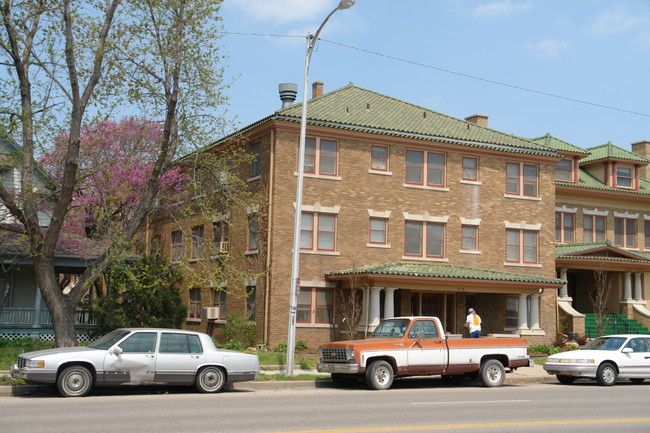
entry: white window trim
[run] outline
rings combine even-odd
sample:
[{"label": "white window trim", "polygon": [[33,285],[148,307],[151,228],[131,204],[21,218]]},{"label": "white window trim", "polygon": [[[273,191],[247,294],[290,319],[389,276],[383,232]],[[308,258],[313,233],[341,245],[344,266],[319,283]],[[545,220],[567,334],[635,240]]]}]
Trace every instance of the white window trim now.
[{"label": "white window trim", "polygon": [[519,223],[513,223],[508,221],[504,221],[505,228],[512,229],[527,230],[540,231],[542,226],[542,224],[541,223],[535,224],[529,224],[525,222],[527,221],[522,221]]},{"label": "white window trim", "polygon": [[[341,206],[339,205],[332,207],[325,207],[320,204],[320,202],[317,202],[312,205],[308,205],[302,204],[302,211],[305,212],[323,213],[332,214],[337,214],[340,212]],[[294,201],[294,208],[296,207],[296,203]]]},{"label": "white window trim", "polygon": [[584,215],[593,216],[607,216],[609,213],[609,211],[605,210],[604,211],[600,211],[596,208],[592,210],[583,208],[582,210]]},{"label": "white window trim", "polygon": [[384,175],[391,176],[393,172],[389,171],[385,171],[373,169],[368,169],[368,173],[373,174]]},{"label": "white window trim", "polygon": [[420,189],[425,190],[430,190],[447,192],[450,191],[449,187],[427,186],[429,185],[419,185],[413,184],[403,183],[403,187],[408,188]]},{"label": "white window trim", "polygon": [[402,260],[417,261],[439,262],[445,262],[445,263],[449,262],[449,258],[437,258],[431,257],[411,256],[402,256]]},{"label": "white window trim", "polygon": [[565,205],[564,205],[560,207],[556,207],[555,210],[556,212],[569,213],[573,213],[573,214],[577,213],[578,208],[570,208]]},{"label": "white window trim", "polygon": [[613,213],[615,217],[619,218],[632,219],[638,219],[640,213],[632,214],[627,211],[623,212],[623,213],[615,211]]},{"label": "white window trim", "polygon": [[510,194],[504,194],[504,198],[517,199],[524,200],[537,201],[541,201],[542,199],[542,197],[534,197],[522,196]]},{"label": "white window trim", "polygon": [[376,218],[383,218],[387,219],[391,217],[392,211],[376,211],[371,209],[367,209],[367,211],[369,215],[369,217]]},{"label": "white window trim", "polygon": [[460,178],[459,183],[463,184],[474,185],[478,185],[478,186],[482,185],[482,182],[480,181],[473,181],[461,179]]},{"label": "white window trim", "polygon": [[446,224],[448,222],[449,216],[432,216],[427,212],[423,212],[425,213],[421,215],[415,214],[411,214],[407,212],[402,212],[405,220],[425,222],[429,222],[442,223]]},{"label": "white window trim", "polygon": [[459,217],[460,220],[462,225],[479,226],[481,222],[482,219],[480,218],[469,218]]}]

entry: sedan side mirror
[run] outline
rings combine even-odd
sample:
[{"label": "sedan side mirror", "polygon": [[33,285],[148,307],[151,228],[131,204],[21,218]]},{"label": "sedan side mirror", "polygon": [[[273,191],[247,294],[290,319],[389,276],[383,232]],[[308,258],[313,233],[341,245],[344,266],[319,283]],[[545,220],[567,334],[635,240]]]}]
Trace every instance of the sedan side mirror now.
[{"label": "sedan side mirror", "polygon": [[118,356],[123,353],[123,351],[119,346],[115,346],[108,352],[117,356]]},{"label": "sedan side mirror", "polygon": [[634,351],[633,349],[629,347],[624,347],[626,348],[623,348],[621,352],[624,353],[633,353]]}]

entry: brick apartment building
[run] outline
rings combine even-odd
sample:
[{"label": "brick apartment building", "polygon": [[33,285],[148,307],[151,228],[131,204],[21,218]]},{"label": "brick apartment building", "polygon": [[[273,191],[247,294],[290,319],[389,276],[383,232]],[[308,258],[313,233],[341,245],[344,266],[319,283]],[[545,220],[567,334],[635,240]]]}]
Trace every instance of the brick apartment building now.
[{"label": "brick apartment building", "polygon": [[[483,319],[483,335],[519,334],[528,338],[530,344],[552,343],[558,329],[584,334],[593,269],[605,269],[611,271],[612,312],[646,317],[642,274],[650,263],[642,251],[650,248],[650,184],[645,181],[646,143],[639,143],[635,154],[607,144],[607,149],[582,149],[548,135],[531,140],[493,130],[487,127],[487,116],[477,115],[461,120],[350,84],[323,95],[323,83],[316,82],[309,102],[305,167],[296,340],[303,340],[312,348],[321,342],[350,337],[343,332],[343,300],[353,288],[362,292],[363,308],[357,336],[372,330],[381,318],[402,315],[439,315],[449,334],[462,334],[467,307],[474,307]],[[199,226],[191,222],[193,235],[213,239],[227,250],[238,245],[264,272],[238,285],[245,285],[247,296],[231,296],[233,281],[215,281],[203,287],[188,287],[186,294],[191,313],[185,326],[217,334],[228,314],[246,315],[255,322],[257,339],[272,348],[287,340],[291,268],[301,104],[294,104],[295,96],[285,90],[283,108],[215,143],[212,151],[230,145],[235,137],[256,157],[245,177],[250,189],[266,193],[263,232],[253,208],[244,213],[225,213],[222,219]],[[151,236],[160,240],[158,247],[171,258],[184,252],[179,228],[168,222],[150,227]],[[645,230],[645,244],[632,243],[632,228]]]}]

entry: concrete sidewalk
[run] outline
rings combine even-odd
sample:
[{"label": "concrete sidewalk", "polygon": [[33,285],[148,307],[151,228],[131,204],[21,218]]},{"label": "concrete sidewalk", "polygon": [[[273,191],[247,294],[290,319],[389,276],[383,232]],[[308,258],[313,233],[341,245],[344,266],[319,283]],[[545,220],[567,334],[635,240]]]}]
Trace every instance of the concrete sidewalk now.
[{"label": "concrete sidewalk", "polygon": [[[324,379],[310,380],[277,380],[241,382],[234,384],[235,389],[256,391],[273,390],[300,389],[334,388],[332,382],[326,378],[329,375],[319,373],[315,370],[305,370],[298,368],[294,368],[293,374],[297,375],[304,374],[321,375]],[[555,377],[547,374],[541,365],[536,365],[531,368],[527,367],[521,368],[513,372],[506,374],[505,385],[518,384],[553,383],[557,383]],[[13,386],[0,386],[0,397],[5,396],[55,395],[53,389],[45,385],[15,385]],[[270,376],[283,373],[283,370],[268,370],[264,369],[259,373]],[[9,376],[9,371],[0,371],[0,376]]]}]

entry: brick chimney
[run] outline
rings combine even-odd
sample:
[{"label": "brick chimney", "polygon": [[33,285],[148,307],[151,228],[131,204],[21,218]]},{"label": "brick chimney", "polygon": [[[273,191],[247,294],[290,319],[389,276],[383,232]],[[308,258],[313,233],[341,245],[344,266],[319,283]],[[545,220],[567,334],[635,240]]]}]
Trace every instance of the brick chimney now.
[{"label": "brick chimney", "polygon": [[[644,157],[650,159],[650,140],[645,140],[637,142],[631,144],[632,152]],[[639,167],[639,176],[645,179],[649,179],[650,172],[649,167],[646,165]]]},{"label": "brick chimney", "polygon": [[472,123],[479,125],[479,126],[488,127],[488,120],[489,116],[487,115],[479,114],[475,114],[465,118],[466,121]]},{"label": "brick chimney", "polygon": [[321,81],[316,81],[312,83],[312,99],[316,98],[322,95],[323,93],[324,87],[324,83]]}]

